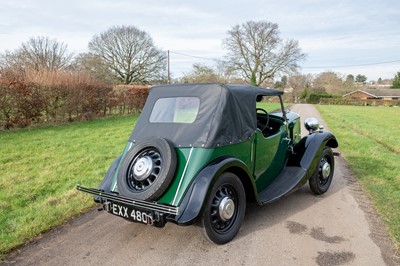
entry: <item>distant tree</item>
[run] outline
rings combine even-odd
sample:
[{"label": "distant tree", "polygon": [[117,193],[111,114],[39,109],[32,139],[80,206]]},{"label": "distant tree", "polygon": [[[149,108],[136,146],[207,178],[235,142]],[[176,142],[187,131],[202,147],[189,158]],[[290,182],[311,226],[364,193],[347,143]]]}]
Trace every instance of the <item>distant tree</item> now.
[{"label": "distant tree", "polygon": [[133,26],[115,26],[98,35],[95,35],[89,43],[89,51],[90,57],[101,60],[100,69],[106,66],[108,71],[112,73],[117,80],[125,84],[138,83],[145,84],[155,80],[165,79],[166,65],[166,54],[155,46],[151,36],[147,33]]},{"label": "distant tree", "polygon": [[383,83],[382,79],[380,76],[377,81],[377,82],[379,85]]},{"label": "distant tree", "polygon": [[192,69],[189,73],[185,73],[183,77],[182,78],[182,82],[184,83],[188,83],[209,82],[221,82],[221,81],[216,72],[212,67],[202,64],[197,63],[193,64]]},{"label": "distant tree", "polygon": [[350,74],[348,76],[347,74],[346,81],[346,82],[350,83],[354,83],[355,80],[354,75]]},{"label": "distant tree", "polygon": [[284,74],[281,78],[282,87],[285,88],[287,86],[288,82],[288,77],[285,75]]},{"label": "distant tree", "polygon": [[354,80],[355,82],[355,79],[353,75],[352,74],[348,74],[350,75],[347,75],[346,79],[343,84],[343,93],[353,91],[355,87]]},{"label": "distant tree", "polygon": [[400,88],[400,72],[397,72],[397,73],[394,78],[392,83],[392,87],[390,88]]},{"label": "distant tree", "polygon": [[222,41],[228,52],[228,57],[234,69],[240,72],[240,74],[250,82],[254,76],[256,80],[255,85],[259,86],[265,81],[269,79],[273,79],[277,73],[288,73],[297,71],[299,67],[298,62],[304,59],[306,55],[300,49],[297,41],[293,40],[283,41],[279,35],[278,24],[265,21],[249,21],[234,26],[228,32],[228,37]]},{"label": "distant tree", "polygon": [[324,92],[334,94],[338,94],[342,93],[343,87],[343,81],[339,74],[334,72],[328,71],[327,72],[323,72],[317,75],[313,82],[313,89],[315,92],[322,93]]},{"label": "distant tree", "polygon": [[118,83],[119,81],[112,71],[105,63],[100,56],[94,54],[88,53],[81,53],[75,57],[73,65],[73,69],[77,71],[86,72],[98,79],[104,81],[108,83]]},{"label": "distant tree", "polygon": [[289,93],[291,97],[290,101],[293,102],[298,102],[301,97],[306,98],[312,85],[313,81],[313,76],[310,74],[306,75],[298,75],[290,76],[288,80],[288,86],[292,87],[292,91],[293,92]]},{"label": "distant tree", "polygon": [[277,89],[283,89],[282,82],[280,81],[276,81],[274,84],[274,88]]},{"label": "distant tree", "polygon": [[367,78],[365,75],[358,74],[356,77],[355,81],[357,82],[361,82],[362,83],[366,82]]},{"label": "distant tree", "polygon": [[236,74],[234,70],[224,61],[220,61],[214,66],[209,66],[204,64],[196,63],[192,65],[192,69],[188,72],[184,73],[184,76],[180,80],[180,82],[184,83],[207,82],[233,83],[235,84],[246,83],[242,81],[244,80],[239,79]]},{"label": "distant tree", "polygon": [[229,63],[221,60],[222,61],[218,61],[214,69],[215,69],[215,72],[221,82],[226,83],[233,83],[237,84],[239,83],[243,83],[243,80],[239,78],[238,74],[237,76],[237,70],[236,72]]},{"label": "distant tree", "polygon": [[2,66],[4,67],[22,70],[31,69],[38,71],[42,69],[49,70],[59,70],[67,68],[71,63],[73,57],[72,53],[68,52],[67,45],[54,39],[41,36],[39,37],[30,38],[27,42],[22,43],[21,47],[12,52],[7,51],[2,57]]},{"label": "distant tree", "polygon": [[274,84],[274,88],[278,89],[282,89],[286,88],[286,87],[288,84],[288,78],[285,74],[284,76],[282,76],[280,81],[276,81]]},{"label": "distant tree", "polygon": [[258,86],[256,78],[256,75],[253,73],[251,74],[250,85],[254,86]]}]

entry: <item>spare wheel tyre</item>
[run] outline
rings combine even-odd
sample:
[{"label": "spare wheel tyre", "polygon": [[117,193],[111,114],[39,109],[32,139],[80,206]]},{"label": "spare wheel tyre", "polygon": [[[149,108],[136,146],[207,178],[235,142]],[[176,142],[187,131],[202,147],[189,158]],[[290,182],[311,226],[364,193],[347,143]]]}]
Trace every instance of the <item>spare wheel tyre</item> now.
[{"label": "spare wheel tyre", "polygon": [[171,144],[166,139],[153,137],[152,138],[148,138],[134,145],[127,153],[123,159],[117,176],[117,184],[120,195],[135,199],[146,200],[155,200],[159,198],[169,186],[174,176],[176,169],[176,164],[177,160],[175,151]]}]

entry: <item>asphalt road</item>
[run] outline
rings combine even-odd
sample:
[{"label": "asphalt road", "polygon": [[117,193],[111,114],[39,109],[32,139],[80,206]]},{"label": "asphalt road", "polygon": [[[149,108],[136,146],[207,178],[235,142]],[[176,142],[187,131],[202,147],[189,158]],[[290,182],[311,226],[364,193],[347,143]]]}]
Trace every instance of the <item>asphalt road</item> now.
[{"label": "asphalt road", "polygon": [[[335,175],[329,191],[324,196],[314,196],[307,185],[298,191],[279,201],[265,206],[248,206],[242,227],[235,239],[226,245],[218,246],[206,241],[197,226],[180,227],[169,223],[165,228],[159,229],[139,224],[131,223],[103,212],[92,211],[62,226],[55,229],[12,253],[7,259],[6,264],[17,265],[375,265],[400,265],[399,257],[395,257],[392,243],[386,233],[368,199],[363,193],[347,168],[345,159],[341,157],[336,159]],[[291,109],[300,114],[303,119],[312,116],[320,119],[318,112],[311,105],[295,105]]]}]

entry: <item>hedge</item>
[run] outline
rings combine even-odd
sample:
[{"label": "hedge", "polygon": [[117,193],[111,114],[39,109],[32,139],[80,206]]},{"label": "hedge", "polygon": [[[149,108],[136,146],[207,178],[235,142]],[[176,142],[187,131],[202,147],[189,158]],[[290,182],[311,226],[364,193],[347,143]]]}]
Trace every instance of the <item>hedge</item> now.
[{"label": "hedge", "polygon": [[143,106],[148,94],[149,86],[113,86],[97,80],[87,75],[81,73],[67,72],[51,72],[37,73],[31,76],[11,71],[2,71],[0,74],[0,129],[9,129],[15,127],[24,127],[34,124],[49,124],[79,120],[86,120],[104,116],[116,113],[122,114],[127,113],[139,112]]},{"label": "hedge", "polygon": [[306,99],[306,101],[307,103],[316,104],[320,102],[320,99],[325,98],[339,98],[342,96],[328,94],[324,93],[311,93]]},{"label": "hedge", "polygon": [[400,106],[400,100],[386,100],[370,99],[366,100],[358,99],[335,98],[334,98],[321,98],[319,101],[320,104],[341,105],[365,106],[387,106],[391,107],[396,106]]}]

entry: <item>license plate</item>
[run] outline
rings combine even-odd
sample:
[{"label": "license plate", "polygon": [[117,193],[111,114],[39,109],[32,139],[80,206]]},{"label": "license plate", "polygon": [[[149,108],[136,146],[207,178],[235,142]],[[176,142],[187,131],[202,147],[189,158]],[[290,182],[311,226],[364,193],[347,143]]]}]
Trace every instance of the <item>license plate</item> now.
[{"label": "license plate", "polygon": [[131,221],[151,225],[153,224],[154,220],[151,214],[152,213],[150,213],[132,208],[132,207],[114,203],[112,202],[106,202],[104,208],[105,210],[114,215],[122,217]]}]

